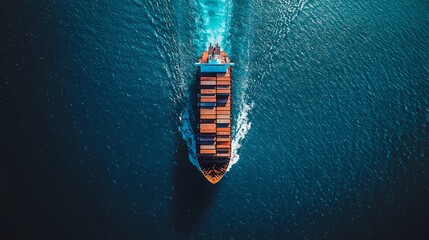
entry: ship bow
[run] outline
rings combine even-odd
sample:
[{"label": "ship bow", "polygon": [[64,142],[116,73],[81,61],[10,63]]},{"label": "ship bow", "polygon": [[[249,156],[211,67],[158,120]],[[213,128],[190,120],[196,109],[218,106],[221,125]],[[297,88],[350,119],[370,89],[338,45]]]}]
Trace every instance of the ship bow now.
[{"label": "ship bow", "polygon": [[226,160],[225,162],[208,162],[201,164],[200,163],[201,171],[204,176],[210,183],[215,184],[220,181],[225,174],[227,170],[229,161]]}]

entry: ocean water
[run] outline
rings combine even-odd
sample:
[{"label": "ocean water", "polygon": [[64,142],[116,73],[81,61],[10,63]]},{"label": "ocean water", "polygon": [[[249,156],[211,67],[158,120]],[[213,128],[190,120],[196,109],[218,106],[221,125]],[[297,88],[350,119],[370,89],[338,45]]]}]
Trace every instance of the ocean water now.
[{"label": "ocean water", "polygon": [[[0,89],[1,125],[1,166],[2,211],[0,238],[15,239],[427,239],[429,188],[429,3],[422,0],[329,1],[309,0],[265,0],[53,1],[0,2],[2,21],[1,53],[2,81]],[[210,42],[219,42],[236,64],[233,71],[233,158],[228,173],[218,185],[211,185],[199,174],[195,146],[195,101],[196,87],[194,62]]]}]

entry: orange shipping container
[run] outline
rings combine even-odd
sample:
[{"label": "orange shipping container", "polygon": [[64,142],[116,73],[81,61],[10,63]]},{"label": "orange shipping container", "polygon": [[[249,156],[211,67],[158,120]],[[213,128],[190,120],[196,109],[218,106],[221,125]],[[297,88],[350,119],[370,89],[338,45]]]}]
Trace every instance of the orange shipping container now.
[{"label": "orange shipping container", "polygon": [[217,119],[217,123],[228,123],[229,124],[230,123],[230,119]]},{"label": "orange shipping container", "polygon": [[201,57],[203,62],[207,62],[208,60],[208,52],[206,51],[202,53],[202,57]]},{"label": "orange shipping container", "polygon": [[214,145],[200,145],[200,149],[216,149],[216,146]]},{"label": "orange shipping container", "polygon": [[200,85],[216,85],[216,81],[202,81],[201,80]]},{"label": "orange shipping container", "polygon": [[210,114],[200,114],[200,119],[216,119],[216,115]]},{"label": "orange shipping container", "polygon": [[224,81],[218,80],[217,83],[217,85],[229,85],[232,83],[229,81]]},{"label": "orange shipping container", "polygon": [[203,129],[215,129],[216,128],[216,124],[200,124],[200,128]]},{"label": "orange shipping container", "polygon": [[217,118],[220,119],[230,119],[230,115],[228,114],[219,114],[218,112]]},{"label": "orange shipping container", "polygon": [[210,128],[212,129],[200,129],[200,133],[216,133],[216,129],[214,128]]},{"label": "orange shipping container", "polygon": [[200,77],[200,80],[203,81],[216,81],[216,77]]},{"label": "orange shipping container", "polygon": [[220,89],[218,88],[216,93],[221,94],[227,94],[231,93],[231,90],[229,89]]},{"label": "orange shipping container", "polygon": [[232,147],[229,145],[216,145],[216,148],[220,149],[224,149],[227,148],[228,149]]},{"label": "orange shipping container", "polygon": [[220,137],[216,138],[218,142],[230,142],[231,139],[229,137],[225,138],[221,138]]},{"label": "orange shipping container", "polygon": [[200,114],[216,114],[216,109],[200,109]]},{"label": "orange shipping container", "polygon": [[200,154],[216,154],[216,150],[212,150],[200,149]]},{"label": "orange shipping container", "polygon": [[227,132],[217,131],[217,135],[228,136],[230,136],[230,132],[228,130]]},{"label": "orange shipping container", "polygon": [[230,111],[222,111],[218,110],[217,113],[217,114],[222,115],[230,115]]},{"label": "orange shipping container", "polygon": [[216,102],[216,97],[201,97],[200,102]]},{"label": "orange shipping container", "polygon": [[217,131],[220,132],[230,132],[230,128],[228,127],[224,127],[226,128],[217,128]]},{"label": "orange shipping container", "polygon": [[225,90],[226,91],[227,90],[231,91],[230,85],[226,86],[216,86],[217,91]]},{"label": "orange shipping container", "polygon": [[216,93],[216,89],[201,89],[200,92],[202,94],[215,94]]}]

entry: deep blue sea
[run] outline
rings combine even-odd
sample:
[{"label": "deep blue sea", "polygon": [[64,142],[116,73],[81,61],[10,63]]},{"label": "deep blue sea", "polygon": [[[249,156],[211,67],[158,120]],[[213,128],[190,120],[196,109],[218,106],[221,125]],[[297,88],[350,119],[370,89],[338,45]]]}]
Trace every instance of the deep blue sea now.
[{"label": "deep blue sea", "polygon": [[[429,2],[425,0],[375,0],[371,1],[339,0],[226,0],[40,1],[17,1],[0,2],[1,23],[0,148],[1,214],[0,239],[299,239],[428,239],[429,202]],[[210,185],[200,173],[196,161],[195,136],[196,69],[193,64],[210,43],[218,42],[236,64],[233,71],[233,158],[228,172],[218,185]]]}]

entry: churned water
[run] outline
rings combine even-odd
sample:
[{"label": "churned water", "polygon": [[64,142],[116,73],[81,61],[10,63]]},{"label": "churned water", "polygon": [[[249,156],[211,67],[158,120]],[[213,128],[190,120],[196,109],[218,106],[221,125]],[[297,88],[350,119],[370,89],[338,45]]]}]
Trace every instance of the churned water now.
[{"label": "churned water", "polygon": [[[365,1],[233,0],[135,1],[16,1],[0,4],[2,15],[2,81],[0,100],[2,111],[2,159],[6,167],[2,168],[3,212],[1,234],[11,239],[361,239],[417,239],[427,237],[425,226],[428,220],[429,184],[428,166],[429,152],[429,3],[422,0],[388,0]],[[218,185],[210,185],[198,171],[195,146],[195,102],[196,88],[194,63],[210,42],[219,42],[236,64],[233,71],[233,158],[229,171]]]}]

